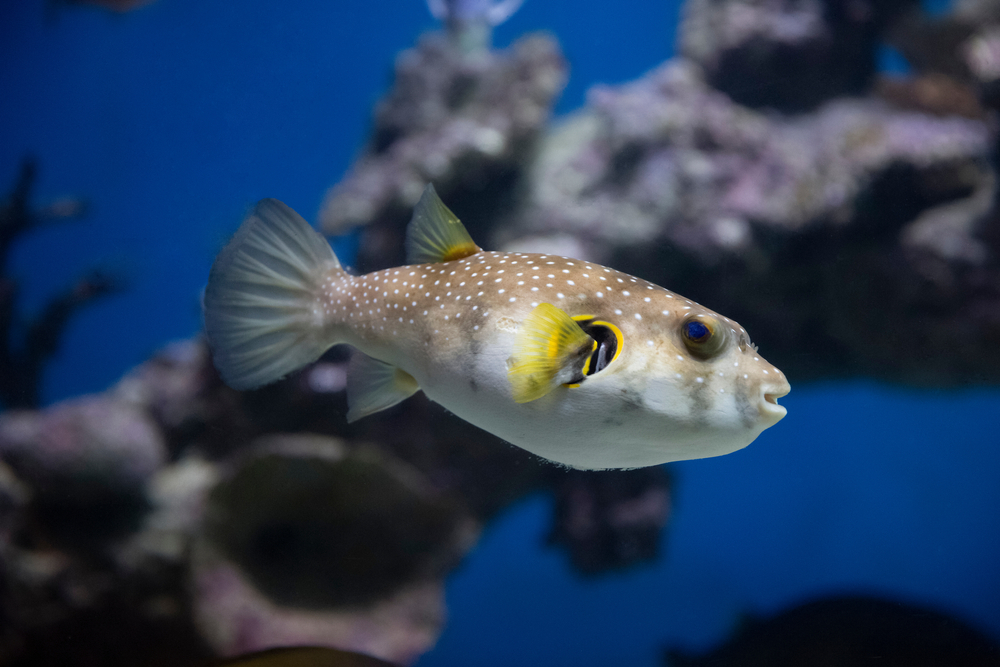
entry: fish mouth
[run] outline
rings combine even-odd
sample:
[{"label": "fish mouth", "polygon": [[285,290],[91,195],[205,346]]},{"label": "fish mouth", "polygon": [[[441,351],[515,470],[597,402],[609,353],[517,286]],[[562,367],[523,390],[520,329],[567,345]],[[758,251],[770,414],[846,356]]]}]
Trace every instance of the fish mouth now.
[{"label": "fish mouth", "polygon": [[790,390],[790,386],[786,383],[782,385],[766,385],[761,388],[761,392],[762,400],[760,406],[762,414],[770,418],[775,422],[779,420],[787,414],[786,408],[778,404],[778,399],[788,394]]}]

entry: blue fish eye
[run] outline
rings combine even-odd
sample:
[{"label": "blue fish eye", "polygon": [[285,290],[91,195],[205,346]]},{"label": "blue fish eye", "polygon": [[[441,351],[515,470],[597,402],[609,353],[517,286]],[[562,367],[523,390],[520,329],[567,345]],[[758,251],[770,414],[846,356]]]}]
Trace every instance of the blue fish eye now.
[{"label": "blue fish eye", "polygon": [[694,320],[685,324],[684,331],[686,338],[696,343],[701,343],[707,340],[711,335],[711,331],[704,323]]}]

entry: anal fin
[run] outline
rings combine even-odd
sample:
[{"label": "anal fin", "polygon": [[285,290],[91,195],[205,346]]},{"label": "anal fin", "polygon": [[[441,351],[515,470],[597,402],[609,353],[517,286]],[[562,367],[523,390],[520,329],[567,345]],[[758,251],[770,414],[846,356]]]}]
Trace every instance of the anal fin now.
[{"label": "anal fin", "polygon": [[354,352],[348,371],[347,388],[348,407],[347,421],[351,423],[366,416],[388,408],[402,401],[417,392],[420,388],[415,378],[404,371],[392,365],[373,358],[359,352]]}]

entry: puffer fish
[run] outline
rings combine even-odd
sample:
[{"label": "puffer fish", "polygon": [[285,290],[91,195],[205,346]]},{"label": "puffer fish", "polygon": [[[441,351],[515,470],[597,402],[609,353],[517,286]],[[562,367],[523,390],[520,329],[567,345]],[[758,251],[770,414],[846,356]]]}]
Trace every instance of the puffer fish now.
[{"label": "puffer fish", "polygon": [[222,378],[235,389],[250,389],[269,383],[318,359],[331,346],[344,342],[357,348],[348,371],[348,422],[397,404],[419,390],[457,416],[540,457],[577,469],[624,469],[726,454],[743,448],[787,413],[776,401],[791,390],[783,374],[759,355],[744,329],[734,321],[652,283],[592,262],[545,254],[484,251],[475,244],[459,220],[428,186],[416,207],[406,235],[407,265],[356,276],[344,271],[326,240],[293,210],[273,198],[260,201],[213,264],[204,298],[206,333]]}]

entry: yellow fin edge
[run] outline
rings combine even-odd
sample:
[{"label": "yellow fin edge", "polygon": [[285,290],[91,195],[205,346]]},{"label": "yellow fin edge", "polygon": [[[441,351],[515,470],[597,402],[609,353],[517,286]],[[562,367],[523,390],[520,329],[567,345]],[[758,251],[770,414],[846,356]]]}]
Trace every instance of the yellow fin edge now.
[{"label": "yellow fin edge", "polygon": [[408,264],[438,263],[452,261],[472,255],[481,251],[458,218],[441,200],[432,185],[428,184],[416,206],[406,232],[406,251]]},{"label": "yellow fin edge", "polygon": [[519,326],[515,339],[513,353],[507,362],[508,376],[515,402],[526,403],[540,398],[578,375],[580,369],[593,351],[595,343],[572,317],[552,304],[540,303]]}]

